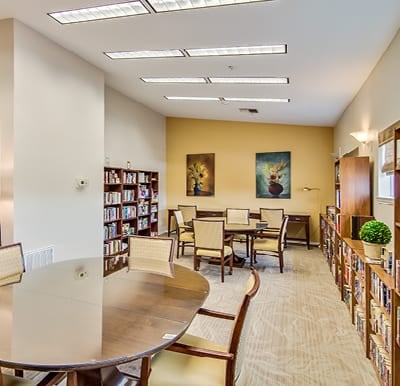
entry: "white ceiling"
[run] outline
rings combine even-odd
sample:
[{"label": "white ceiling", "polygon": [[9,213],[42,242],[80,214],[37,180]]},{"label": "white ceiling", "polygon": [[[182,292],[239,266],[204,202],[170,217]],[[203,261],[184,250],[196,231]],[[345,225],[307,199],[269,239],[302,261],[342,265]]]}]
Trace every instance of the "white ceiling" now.
[{"label": "white ceiling", "polygon": [[[48,12],[108,4],[117,0],[0,0],[0,18],[15,18],[88,61],[104,71],[107,84],[164,116],[309,125],[333,126],[362,85],[395,35],[400,25],[400,0],[278,0],[213,8],[145,15],[68,25],[61,25],[47,15]],[[288,45],[288,54],[241,57],[148,59],[115,61],[105,57],[103,51],[217,47],[249,45],[282,44]],[[143,83],[139,77],[179,77],[183,76],[205,77],[210,76],[266,76],[289,77],[289,85],[160,85]],[[291,103],[260,103],[169,101],[163,95],[183,96],[290,98]],[[238,108],[257,108],[258,114],[240,112]]]}]

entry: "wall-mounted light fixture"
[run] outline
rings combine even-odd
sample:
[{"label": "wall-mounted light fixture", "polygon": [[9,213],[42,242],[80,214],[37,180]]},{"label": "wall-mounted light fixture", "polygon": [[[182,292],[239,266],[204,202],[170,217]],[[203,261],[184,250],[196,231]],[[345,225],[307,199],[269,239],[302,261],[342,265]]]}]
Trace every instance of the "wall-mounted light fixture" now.
[{"label": "wall-mounted light fixture", "polygon": [[368,140],[368,132],[362,131],[357,131],[355,132],[351,132],[350,135],[354,137],[358,142],[365,144]]},{"label": "wall-mounted light fixture", "polygon": [[311,187],[305,186],[304,188],[303,186],[303,191],[308,191],[306,192],[313,190],[320,190],[320,188]]}]

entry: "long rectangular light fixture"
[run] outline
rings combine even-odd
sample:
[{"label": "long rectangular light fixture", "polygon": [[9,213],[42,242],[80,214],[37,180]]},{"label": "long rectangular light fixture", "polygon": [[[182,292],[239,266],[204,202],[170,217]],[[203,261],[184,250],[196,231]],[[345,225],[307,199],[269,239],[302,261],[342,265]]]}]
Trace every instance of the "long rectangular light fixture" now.
[{"label": "long rectangular light fixture", "polygon": [[126,2],[100,6],[69,10],[49,13],[47,14],[62,24],[66,24],[100,20],[123,17],[131,16],[150,13],[140,1],[134,1],[130,2]]},{"label": "long rectangular light fixture", "polygon": [[283,102],[287,103],[290,102],[290,99],[286,98],[243,98],[237,97],[239,98],[228,97],[224,97],[223,100],[233,102]]},{"label": "long rectangular light fixture", "polygon": [[220,98],[218,97],[193,97],[187,96],[189,97],[171,96],[166,96],[164,97],[168,100],[188,101],[220,101]]},{"label": "long rectangular light fixture", "polygon": [[219,84],[288,84],[290,80],[286,77],[208,77],[210,83]]},{"label": "long rectangular light fixture", "polygon": [[104,52],[104,54],[112,59],[131,59],[154,58],[162,58],[181,57],[185,56],[181,50],[175,49],[177,50],[154,50],[132,51],[124,51],[108,52]]},{"label": "long rectangular light fixture", "polygon": [[286,102],[286,103],[290,102],[290,99],[286,98],[247,98],[215,97],[209,97],[177,96],[166,96],[164,97],[168,100],[179,100],[202,101],[216,101],[239,102]]},{"label": "long rectangular light fixture", "polygon": [[192,57],[217,56],[249,55],[274,54],[282,54],[287,53],[287,47],[286,43],[281,45],[246,46],[238,47],[210,48],[192,49],[185,49],[188,55]]},{"label": "long rectangular light fixture", "polygon": [[183,10],[201,8],[215,7],[229,5],[270,1],[272,0],[209,0],[205,1],[187,0],[167,0],[169,1],[161,0],[148,0],[149,3],[156,12],[163,12]]},{"label": "long rectangular light fixture", "polygon": [[146,83],[202,83],[206,83],[206,79],[201,77],[192,77],[172,78],[157,78],[153,77],[149,78],[143,78],[142,76],[141,80]]}]

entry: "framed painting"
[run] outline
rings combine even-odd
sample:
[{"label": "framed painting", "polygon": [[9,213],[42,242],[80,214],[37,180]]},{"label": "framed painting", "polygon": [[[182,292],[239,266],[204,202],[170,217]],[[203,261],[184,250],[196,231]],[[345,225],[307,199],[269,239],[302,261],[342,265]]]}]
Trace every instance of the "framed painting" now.
[{"label": "framed painting", "polygon": [[268,152],[264,153],[256,153],[256,198],[284,198],[286,199],[291,198],[291,156],[290,152]]},{"label": "framed painting", "polygon": [[214,196],[214,162],[215,156],[212,152],[211,154],[187,154],[186,181],[186,188],[187,196]]}]

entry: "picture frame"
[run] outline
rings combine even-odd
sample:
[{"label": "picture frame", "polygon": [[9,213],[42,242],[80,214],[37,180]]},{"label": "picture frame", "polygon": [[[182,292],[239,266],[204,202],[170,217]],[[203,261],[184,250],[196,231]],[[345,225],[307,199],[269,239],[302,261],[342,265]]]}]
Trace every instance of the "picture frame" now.
[{"label": "picture frame", "polygon": [[208,153],[206,154],[188,154],[186,158],[186,196],[214,196],[215,182],[215,153]]},{"label": "picture frame", "polygon": [[256,198],[291,199],[291,153],[288,151],[283,151],[281,152],[272,152],[256,153]]}]

